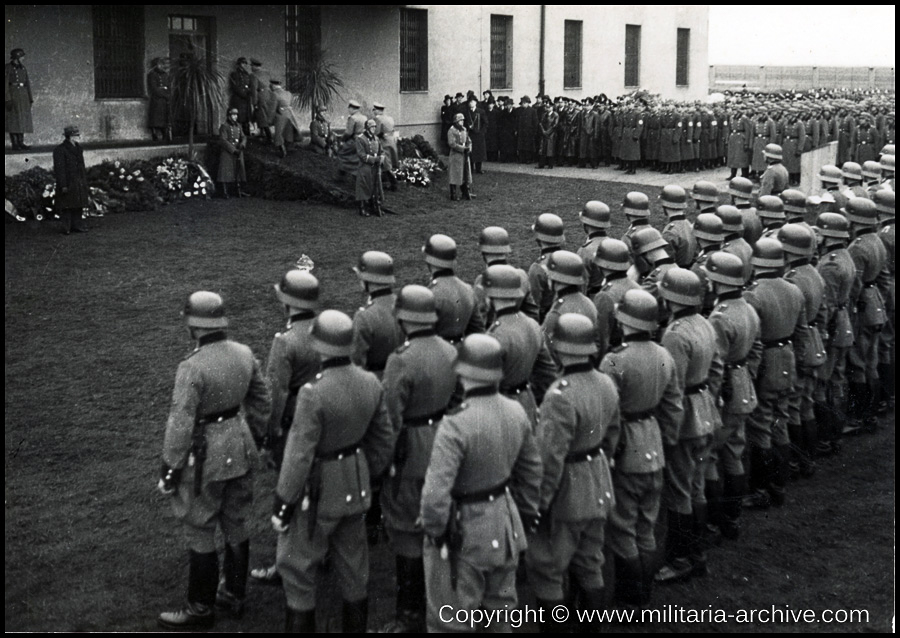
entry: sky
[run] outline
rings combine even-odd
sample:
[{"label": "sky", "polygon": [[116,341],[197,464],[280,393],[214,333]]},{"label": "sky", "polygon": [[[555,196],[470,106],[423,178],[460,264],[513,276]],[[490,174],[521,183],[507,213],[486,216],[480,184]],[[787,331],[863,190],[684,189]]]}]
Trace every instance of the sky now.
[{"label": "sky", "polygon": [[709,5],[709,64],[718,64],[850,66],[895,66],[895,5]]}]

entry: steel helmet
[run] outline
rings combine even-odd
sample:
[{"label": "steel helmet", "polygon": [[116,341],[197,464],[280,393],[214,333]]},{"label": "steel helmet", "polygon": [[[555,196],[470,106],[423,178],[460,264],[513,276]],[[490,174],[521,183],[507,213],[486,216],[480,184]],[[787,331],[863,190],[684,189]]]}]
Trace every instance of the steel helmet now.
[{"label": "steel helmet", "polygon": [[632,249],[635,255],[642,255],[652,250],[668,246],[668,242],[662,237],[659,231],[650,226],[645,226],[638,229],[631,237]]},{"label": "steel helmet", "polygon": [[856,181],[862,181],[863,178],[861,166],[855,162],[845,162],[841,168],[841,174],[844,179]]},{"label": "steel helmet", "polygon": [[556,352],[563,354],[589,356],[595,354],[598,350],[595,339],[595,331],[593,323],[586,316],[576,313],[566,313],[560,316],[551,336],[551,345]]},{"label": "steel helmet", "polygon": [[718,202],[719,194],[717,187],[712,182],[706,181],[699,181],[693,185],[691,192],[691,196],[694,200],[704,202],[714,203]]},{"label": "steel helmet", "polygon": [[767,195],[759,198],[757,202],[757,210],[758,216],[762,219],[769,219],[782,220],[786,218],[784,211],[784,203],[779,197],[772,195]]},{"label": "steel helmet", "polygon": [[840,211],[847,216],[850,222],[862,225],[878,225],[878,219],[877,210],[875,202],[865,198],[860,197],[856,197],[850,199]]},{"label": "steel helmet", "polygon": [[795,189],[787,189],[782,192],[780,196],[783,202],[783,208],[784,212],[799,213],[803,214],[806,210],[806,196],[802,191]]},{"label": "steel helmet", "polygon": [[792,255],[809,256],[814,248],[816,240],[812,230],[805,225],[793,223],[795,224],[787,224],[780,228],[776,238],[780,241],[784,252]]},{"label": "steel helmet", "polygon": [[642,192],[633,191],[627,193],[623,201],[623,210],[624,214],[634,217],[650,217],[649,204],[649,198]]},{"label": "steel helmet", "polygon": [[473,334],[466,337],[460,346],[454,369],[459,376],[472,380],[493,383],[499,382],[503,377],[502,347],[497,339],[489,335],[483,334]]},{"label": "steel helmet", "polygon": [[522,287],[522,282],[518,270],[510,265],[502,264],[496,264],[488,267],[485,272],[482,279],[482,284],[488,297],[502,299],[520,299],[525,296],[525,292]]},{"label": "steel helmet", "polygon": [[782,245],[777,239],[764,237],[759,239],[753,248],[753,254],[750,262],[754,266],[765,268],[780,268],[784,266],[784,253]]},{"label": "steel helmet", "polygon": [[359,278],[363,281],[381,284],[393,284],[397,281],[394,275],[393,260],[387,253],[376,251],[367,251],[360,256],[357,267],[353,268]]},{"label": "steel helmet", "polygon": [[743,217],[739,209],[732,205],[722,205],[717,208],[716,215],[723,221],[723,231],[728,234],[733,233],[742,233],[744,228]]},{"label": "steel helmet", "polygon": [[316,317],[310,329],[311,343],[312,349],[320,354],[331,357],[344,357],[351,355],[353,338],[353,322],[346,314],[336,310],[325,310]]},{"label": "steel helmet", "polygon": [[783,160],[783,155],[782,148],[779,144],[770,143],[765,146],[763,153],[766,158],[781,161]]},{"label": "steel helmet", "polygon": [[551,213],[545,213],[540,215],[532,226],[532,229],[536,238],[547,243],[557,245],[561,244],[565,241],[563,220],[558,216]]},{"label": "steel helmet", "polygon": [[579,216],[582,224],[598,228],[608,228],[610,224],[611,215],[609,207],[603,202],[593,200],[587,202],[584,206],[582,211]]},{"label": "steel helmet", "polygon": [[712,281],[732,286],[741,287],[744,285],[744,266],[742,260],[736,255],[722,251],[718,251],[711,254],[707,260],[705,266],[708,279]]},{"label": "steel helmet", "polygon": [[433,324],[437,322],[436,304],[433,292],[424,286],[416,285],[407,285],[402,288],[395,301],[395,314],[398,320],[424,324]]},{"label": "steel helmet", "polygon": [[702,213],[696,217],[693,227],[693,234],[696,238],[710,241],[719,242],[724,241],[724,225],[722,219],[714,213]]},{"label": "steel helmet", "polygon": [[488,254],[505,255],[511,252],[508,233],[504,228],[497,226],[485,227],[481,232],[479,239],[479,245],[480,251],[484,254]]},{"label": "steel helmet", "polygon": [[878,161],[870,160],[864,162],[862,169],[862,175],[870,179],[877,179],[881,177],[881,165]]},{"label": "steel helmet", "polygon": [[701,305],[703,294],[703,285],[698,275],[691,270],[675,267],[666,271],[659,285],[659,292],[664,300],[688,306]]},{"label": "steel helmet", "polygon": [[819,171],[819,179],[824,183],[841,183],[842,179],[842,174],[841,169],[833,165],[823,165]]},{"label": "steel helmet", "polygon": [[626,292],[622,300],[615,308],[615,317],[619,323],[643,331],[654,331],[658,328],[659,316],[659,306],[657,300],[650,293],[640,289],[631,289]]},{"label": "steel helmet", "polygon": [[816,227],[820,235],[824,237],[843,239],[849,239],[850,235],[850,225],[849,221],[844,215],[831,212],[824,212],[819,215],[816,221]]},{"label": "steel helmet", "polygon": [[663,208],[670,209],[686,209],[687,192],[680,185],[666,185],[661,192],[660,198]]},{"label": "steel helmet", "polygon": [[883,172],[895,173],[895,155],[891,154],[886,154],[881,157],[880,161],[880,165]]},{"label": "steel helmet", "polygon": [[228,320],[225,314],[224,302],[221,296],[215,293],[207,291],[200,291],[190,294],[182,313],[186,320],[188,326],[202,328],[224,328],[228,326]]},{"label": "steel helmet", "polygon": [[750,179],[743,177],[735,177],[730,180],[729,184],[728,193],[733,196],[739,198],[744,199],[749,201],[752,197],[753,185]]},{"label": "steel helmet", "polygon": [[276,297],[284,304],[296,308],[313,310],[318,308],[319,286],[317,278],[307,271],[298,270],[294,269],[288,272],[283,276],[281,282],[274,286]]},{"label": "steel helmet", "polygon": [[627,271],[630,267],[632,262],[627,244],[617,239],[607,237],[600,240],[593,261],[594,264],[604,269],[614,271]]},{"label": "steel helmet", "polygon": [[582,258],[576,254],[568,251],[559,250],[550,254],[547,263],[547,268],[548,278],[553,281],[579,286],[584,283],[584,266]]},{"label": "steel helmet", "polygon": [[895,216],[895,192],[887,190],[879,190],[874,193],[873,200],[876,205],[876,210],[881,213],[891,216]]},{"label": "steel helmet", "polygon": [[455,264],[457,256],[457,246],[455,241],[451,237],[441,234],[435,234],[430,237],[422,249],[425,255],[425,259],[426,263],[442,268],[453,268]]}]

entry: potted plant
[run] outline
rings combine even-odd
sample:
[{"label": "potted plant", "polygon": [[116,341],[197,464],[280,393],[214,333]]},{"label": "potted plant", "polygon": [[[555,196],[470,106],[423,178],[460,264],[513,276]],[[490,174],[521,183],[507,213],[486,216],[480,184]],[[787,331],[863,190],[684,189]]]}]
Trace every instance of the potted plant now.
[{"label": "potted plant", "polygon": [[188,136],[188,156],[193,161],[197,160],[194,154],[194,131],[198,120],[210,120],[224,102],[224,76],[218,69],[208,63],[205,57],[200,57],[192,50],[181,55],[171,72],[173,109],[186,113],[189,119]]}]

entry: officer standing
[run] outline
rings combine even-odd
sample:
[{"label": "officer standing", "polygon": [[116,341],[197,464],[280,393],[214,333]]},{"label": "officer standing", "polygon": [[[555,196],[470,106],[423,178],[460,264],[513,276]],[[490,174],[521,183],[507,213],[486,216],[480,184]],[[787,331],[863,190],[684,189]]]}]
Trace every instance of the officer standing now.
[{"label": "officer standing", "polygon": [[483,277],[485,291],[492,307],[495,320],[490,325],[487,332],[501,343],[503,358],[503,377],[500,384],[500,390],[502,394],[519,402],[525,410],[536,433],[538,422],[538,406],[547,389],[555,379],[557,370],[548,350],[541,327],[533,320],[519,311],[523,293],[519,272],[511,266],[498,264],[488,267]]},{"label": "officer standing", "polygon": [[399,168],[399,157],[394,129],[395,125],[394,119],[390,116],[385,114],[385,109],[384,105],[378,102],[374,102],[372,106],[374,118],[376,125],[375,134],[381,142],[385,154],[386,160],[384,167],[389,179],[391,191],[397,191],[397,181],[393,171]]},{"label": "officer standing", "polygon": [[632,251],[632,245],[631,238],[638,230],[649,225],[650,210],[649,209],[649,199],[646,194],[634,191],[626,194],[623,203],[623,212],[629,224],[621,239]]},{"label": "officer standing", "polygon": [[450,189],[450,201],[458,201],[457,186],[461,192],[464,199],[470,200],[475,196],[469,191],[473,181],[472,176],[472,170],[471,155],[473,142],[465,126],[465,114],[457,113],[454,117],[454,124],[448,132],[448,144],[450,148],[448,174]]},{"label": "officer standing", "polygon": [[299,390],[293,426],[289,432],[284,460],[275,493],[272,524],[279,537],[277,551],[278,572],[282,577],[286,599],[286,633],[315,633],[316,580],[318,571],[329,551],[334,560],[343,599],[343,632],[365,632],[368,614],[368,554],[364,518],[371,502],[370,477],[379,475],[389,462],[392,437],[382,386],[376,377],[351,363],[353,328],[349,317],[335,310],[325,310],[314,320],[310,333],[312,344],[322,361],[322,372]]},{"label": "officer standing", "polygon": [[784,505],[786,485],[789,473],[789,450],[790,440],[787,425],[789,420],[788,405],[796,377],[796,357],[804,358],[805,332],[808,325],[803,294],[795,285],[782,278],[784,270],[784,255],[781,243],[775,238],[761,238],[753,248],[754,281],[745,294],[745,298],[759,315],[763,350],[759,375],[756,380],[758,401],[756,409],[747,422],[747,436],[750,447],[750,489],[754,492],[745,499],[744,506],[755,509],[767,509],[771,505],[778,507]]},{"label": "officer standing", "polygon": [[65,141],[54,148],[53,155],[53,164],[56,187],[55,205],[63,224],[63,234],[68,235],[72,232],[81,233],[88,232],[82,221],[83,211],[89,204],[90,195],[82,147],[76,142],[81,133],[77,126],[68,126],[64,128]]},{"label": "officer standing", "polygon": [[697,252],[697,245],[693,235],[691,223],[685,217],[686,202],[687,196],[685,190],[679,185],[668,185],[663,188],[660,197],[660,201],[668,222],[662,232],[662,236],[669,244],[676,264],[682,268],[689,268],[693,262]]},{"label": "officer standing", "polygon": [[380,217],[384,215],[381,205],[384,199],[384,194],[381,178],[382,168],[385,158],[384,150],[380,141],[375,134],[377,125],[375,120],[370,119],[365,122],[364,134],[355,138],[356,151],[359,161],[356,177],[355,190],[355,196],[360,216],[367,217],[369,213],[366,208],[367,201],[371,209],[371,214]]},{"label": "officer standing", "polygon": [[757,213],[763,225],[763,238],[777,238],[778,231],[784,225],[786,217],[784,210],[784,203],[780,198],[773,195],[764,195],[759,198],[757,202]]},{"label": "officer standing", "polygon": [[781,192],[789,187],[790,179],[788,170],[783,164],[783,154],[782,147],[777,144],[767,144],[763,152],[766,161],[767,167],[760,180],[760,184],[759,197],[772,195],[779,196]]},{"label": "officer standing", "polygon": [[228,111],[227,120],[220,126],[219,133],[220,152],[217,179],[222,185],[222,195],[225,200],[229,198],[228,185],[235,183],[235,194],[238,198],[247,196],[242,187],[242,183],[246,183],[247,179],[244,158],[244,150],[247,144],[247,137],[239,120],[240,112],[238,108],[232,106]]},{"label": "officer standing", "polygon": [[549,257],[547,263],[548,277],[554,292],[555,298],[551,309],[546,315],[542,325],[543,332],[548,338],[554,331],[555,325],[563,314],[570,313],[581,314],[590,320],[595,329],[595,338],[599,344],[599,336],[597,332],[597,311],[590,299],[580,292],[584,284],[584,266],[581,258],[577,255],[568,251],[561,250],[553,253]]},{"label": "officer standing", "polygon": [[653,580],[656,545],[654,529],[659,510],[663,485],[663,468],[665,464],[663,443],[674,445],[684,414],[682,400],[683,390],[680,386],[672,357],[664,348],[652,341],[652,334],[658,330],[659,307],[652,295],[641,290],[629,290],[617,307],[616,318],[622,327],[624,342],[606,355],[600,365],[600,371],[611,377],[618,390],[621,419],[620,437],[614,458],[615,464],[613,477],[615,505],[610,517],[609,544],[616,557],[616,597],[625,604],[644,605],[650,601]]},{"label": "officer standing", "polygon": [[817,424],[813,407],[813,395],[815,390],[817,371],[825,362],[826,355],[821,334],[825,329],[825,308],[823,303],[825,283],[821,276],[810,263],[810,252],[815,250],[815,237],[812,230],[800,224],[787,224],[779,230],[777,238],[782,244],[786,259],[788,271],[785,275],[785,279],[796,285],[803,293],[806,316],[809,322],[806,332],[805,357],[796,361],[797,376],[794,391],[790,397],[789,414],[789,433],[792,444],[791,475],[812,476],[816,468],[813,458],[817,444]]},{"label": "officer standing", "polygon": [[750,177],[752,178],[759,179],[759,175],[765,170],[766,164],[764,150],[767,145],[776,143],[776,129],[775,122],[769,117],[767,107],[760,107],[755,122],[753,123],[754,131],[754,136],[752,146],[750,168],[751,168]]},{"label": "officer standing", "polygon": [[171,83],[169,75],[169,62],[167,58],[158,57],[153,59],[151,69],[146,78],[149,99],[148,112],[148,126],[154,141],[166,139],[171,140],[172,134],[170,116],[170,102],[172,95]]},{"label": "officer standing", "polygon": [[183,314],[196,348],[178,367],[162,453],[162,466],[158,489],[171,499],[176,518],[183,522],[190,560],[187,606],[179,611],[161,613],[157,621],[162,627],[177,630],[210,629],[215,621],[213,606],[218,600],[219,566],[216,550],[216,528],[220,526],[225,540],[224,597],[235,604],[234,611],[242,611],[249,565],[249,533],[246,527],[252,504],[252,468],[257,456],[255,441],[263,441],[271,405],[269,393],[257,361],[248,347],[227,339],[225,331],[228,323],[222,298],[216,293],[200,291],[190,295]]},{"label": "officer standing", "polygon": [[240,126],[245,136],[249,136],[250,130],[249,124],[252,111],[251,73],[249,63],[246,57],[241,57],[236,60],[234,69],[229,76],[229,85],[230,91],[229,110],[236,109],[238,113],[236,121]]},{"label": "officer standing", "polygon": [[[314,378],[321,368],[321,364],[318,353],[313,349],[309,332],[319,307],[319,281],[309,272],[293,270],[284,275],[280,283],[274,286],[276,296],[283,306],[287,321],[284,332],[276,333],[272,343],[268,360],[266,374],[272,396],[272,407],[267,434],[272,451],[275,468],[280,470],[286,441],[294,418],[297,395],[301,387]],[[251,577],[265,584],[277,584],[280,580],[274,562],[271,566],[251,569]]]},{"label": "officer standing", "polygon": [[[487,335],[469,335],[461,346],[455,368],[465,392],[465,400],[457,412],[446,417],[438,429],[422,492],[421,513],[425,535],[425,565],[429,631],[474,631],[472,626],[458,622],[455,612],[447,621],[445,605],[456,611],[483,608],[489,612],[513,609],[517,603],[515,577],[519,554],[527,548],[525,530],[536,527],[541,479],[541,460],[527,416],[521,405],[497,393],[502,374],[502,351],[497,340]],[[509,631],[509,623],[497,622],[493,630]]]},{"label": "officer standing", "polygon": [[632,264],[630,254],[627,246],[622,241],[611,238],[603,238],[599,244],[594,260],[595,265],[599,268],[604,277],[599,291],[592,300],[597,310],[597,324],[598,346],[597,360],[601,361],[611,347],[619,346],[622,338],[621,331],[615,318],[615,308],[621,301],[627,291],[639,288],[638,284],[626,275]]},{"label": "officer standing", "polygon": [[698,312],[702,299],[701,281],[697,275],[686,269],[672,268],[666,272],[660,283],[659,291],[672,317],[662,334],[661,345],[672,355],[679,387],[684,389],[683,402],[684,416],[673,439],[665,442],[665,460],[663,500],[668,510],[668,529],[666,563],[655,576],[656,583],[664,584],[678,582],[694,576],[705,576],[707,569],[706,549],[703,543],[708,517],[705,483],[715,433],[721,428],[722,423],[716,403],[722,378],[722,360],[717,348],[715,329]]},{"label": "officer standing", "polygon": [[710,520],[726,539],[736,540],[739,536],[742,502],[747,492],[747,478],[743,460],[746,443],[745,422],[758,405],[754,384],[762,354],[759,316],[743,297],[743,264],[737,256],[721,251],[711,255],[705,268],[716,295],[715,307],[709,319],[716,333],[717,347],[724,363],[724,372],[721,392],[723,428],[716,433],[710,461],[712,470],[707,474],[707,495],[713,497],[709,500]]},{"label": "officer standing", "polygon": [[528,275],[532,295],[539,308],[539,319],[542,323],[553,304],[554,294],[548,278],[546,265],[550,255],[557,250],[561,250],[565,241],[563,221],[558,216],[551,213],[545,213],[540,215],[532,226],[532,230],[536,241],[540,249],[540,254],[537,260],[529,266]]},{"label": "officer standing", "polygon": [[817,445],[817,455],[827,456],[837,453],[840,448],[839,440],[843,425],[849,419],[846,402],[846,363],[848,351],[854,344],[854,333],[850,318],[850,308],[855,305],[861,286],[853,259],[847,248],[850,236],[850,223],[841,213],[823,212],[816,221],[816,232],[822,239],[817,270],[825,284],[823,301],[827,314],[825,322],[827,335],[825,342],[826,360],[818,372],[818,382],[815,396],[819,441]]},{"label": "officer standing", "polygon": [[605,203],[591,200],[585,204],[579,216],[587,239],[577,251],[578,256],[582,258],[585,266],[586,280],[586,294],[591,297],[598,292],[602,282],[603,276],[599,268],[593,263],[600,241],[607,236],[607,230],[610,226],[610,209]]},{"label": "officer standing", "polygon": [[458,345],[466,335],[484,331],[484,320],[476,305],[475,293],[472,287],[457,277],[454,272],[457,256],[457,246],[455,241],[447,235],[435,234],[430,237],[423,248],[424,258],[431,277],[429,287],[434,295],[438,320],[435,329],[437,335],[454,345]]},{"label": "officer standing", "polygon": [[449,404],[456,382],[453,366],[456,351],[454,347],[435,334],[434,327],[438,319],[433,292],[427,288],[412,285],[402,288],[396,303],[396,315],[407,340],[388,359],[383,378],[395,441],[393,464],[383,484],[381,499],[386,528],[396,559],[397,599],[396,619],[384,629],[392,633],[406,633],[423,630],[425,622],[425,580],[422,553],[423,532],[416,522],[422,495],[422,484],[432,451],[434,436]]},{"label": "officer standing", "polygon": [[[479,238],[479,247],[483,260],[487,267],[494,265],[509,265],[508,257],[512,250],[510,246],[508,233],[505,229],[497,226],[483,228]],[[538,323],[540,315],[540,311],[531,294],[531,285],[527,274],[523,269],[514,267],[520,278],[522,293],[520,311]],[[490,325],[493,321],[493,316],[490,304],[484,289],[483,274],[479,274],[473,283],[478,311],[485,320],[485,325]]]},{"label": "officer standing", "polygon": [[[529,579],[534,588],[538,606],[547,611],[564,603],[563,581],[567,572],[573,601],[587,610],[601,610],[605,599],[603,574],[606,522],[613,505],[613,488],[608,459],[615,457],[619,436],[619,406],[617,388],[609,376],[594,369],[590,360],[597,352],[591,322],[580,315],[566,313],[559,320],[551,337],[556,358],[563,364],[563,376],[551,386],[542,405],[540,447],[544,474],[540,494],[540,528],[530,539],[527,555]],[[594,629],[600,623],[595,618]]]},{"label": "officer standing", "polygon": [[[348,103],[348,118],[341,139],[342,143],[337,153],[339,162],[338,176],[341,177],[346,174],[355,174],[359,166],[359,157],[355,139],[365,132],[367,119],[361,111],[361,106],[359,101],[352,99]],[[276,134],[276,144],[279,142]]]},{"label": "officer standing", "polygon": [[858,302],[851,312],[856,341],[848,356],[851,422],[844,433],[854,433],[862,428],[870,433],[877,428],[875,399],[879,378],[878,370],[879,334],[887,320],[885,305],[878,284],[878,279],[886,268],[888,257],[885,246],[878,237],[878,211],[875,203],[867,199],[859,197],[850,200],[841,212],[848,217],[855,238],[848,248],[862,286]]}]

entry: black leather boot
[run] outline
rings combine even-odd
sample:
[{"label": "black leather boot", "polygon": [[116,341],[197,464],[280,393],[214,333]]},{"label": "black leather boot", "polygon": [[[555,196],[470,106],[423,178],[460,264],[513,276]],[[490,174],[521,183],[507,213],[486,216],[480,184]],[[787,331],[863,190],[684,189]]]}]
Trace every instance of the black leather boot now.
[{"label": "black leather boot", "polygon": [[459,197],[457,193],[457,189],[456,185],[451,184],[450,187],[450,200],[453,201],[459,201]]},{"label": "black leather boot", "polygon": [[815,454],[818,444],[818,424],[816,420],[807,420],[801,422],[801,450],[802,454],[800,460],[800,473],[802,477],[807,478],[812,477],[815,473],[817,468],[814,460]]},{"label": "black leather boot", "polygon": [[200,553],[189,551],[189,578],[187,598],[188,603],[186,607],[178,611],[161,613],[158,619],[158,624],[164,628],[185,631],[199,629],[209,629],[213,627],[215,620],[213,607],[216,599],[216,591],[218,584],[218,558],[216,552]]},{"label": "black leather boot", "polygon": [[641,605],[643,587],[640,556],[625,558],[615,555],[615,569],[616,579],[615,598],[619,603],[637,606]]},{"label": "black leather boot", "polygon": [[552,600],[536,597],[535,602],[537,608],[542,610],[540,626],[540,633],[560,633],[560,625],[552,620],[551,611],[560,606],[565,606],[564,600]]},{"label": "black leather boot", "polygon": [[298,611],[287,608],[286,610],[285,633],[295,633],[299,634],[316,633],[315,609],[304,611]]},{"label": "black leather boot", "polygon": [[470,189],[468,184],[462,184],[461,188],[463,199],[467,200],[471,200],[475,198],[475,195],[471,193]]},{"label": "black leather boot", "polygon": [[668,523],[666,543],[666,562],[654,576],[655,582],[664,585],[678,583],[690,578],[693,566],[688,558],[690,551],[690,541],[693,530],[693,518],[691,514],[682,514],[670,509],[667,514]]},{"label": "black leather boot", "polygon": [[249,564],[249,539],[237,545],[226,544],[223,565],[223,579],[216,594],[216,606],[228,612],[233,618],[238,619],[242,618],[244,612]]},{"label": "black leather boot", "polygon": [[705,577],[708,573],[708,559],[707,552],[712,546],[712,537],[707,528],[708,518],[708,507],[706,502],[694,502],[692,506],[693,526],[693,533],[690,537],[689,548],[689,558],[692,566],[691,577]]},{"label": "black leather boot", "polygon": [[604,588],[596,589],[582,589],[582,598],[583,602],[581,608],[585,613],[585,621],[581,623],[581,633],[602,633],[602,626],[600,619],[601,615],[606,604],[606,592]]},{"label": "black leather boot", "polygon": [[767,488],[772,471],[770,467],[773,461],[771,449],[765,449],[755,446],[750,447],[750,489],[743,501],[743,507],[749,509],[767,509],[772,505]]},{"label": "black leather boot", "polygon": [[369,217],[370,213],[366,210],[366,206],[365,201],[359,200],[357,201],[358,213],[361,217]]},{"label": "black leather boot", "polygon": [[409,558],[397,555],[395,563],[397,585],[396,606],[396,619],[390,622],[381,629],[379,633],[417,633],[425,631],[424,567],[423,558]]},{"label": "black leather boot", "polygon": [[768,489],[772,504],[776,507],[782,507],[786,501],[786,490],[790,475],[790,461],[791,445],[778,445],[773,447],[771,470],[769,485]]},{"label": "black leather boot", "polygon": [[342,616],[342,629],[343,633],[366,633],[368,616],[368,598],[364,598],[356,602],[343,601]]},{"label": "black leather boot", "polygon": [[730,475],[726,474],[724,479],[723,518],[720,527],[723,537],[730,540],[737,540],[740,535],[740,519],[744,496],[747,492],[747,478],[745,474],[739,475]]}]

